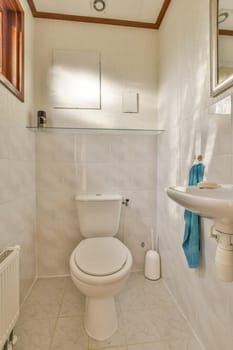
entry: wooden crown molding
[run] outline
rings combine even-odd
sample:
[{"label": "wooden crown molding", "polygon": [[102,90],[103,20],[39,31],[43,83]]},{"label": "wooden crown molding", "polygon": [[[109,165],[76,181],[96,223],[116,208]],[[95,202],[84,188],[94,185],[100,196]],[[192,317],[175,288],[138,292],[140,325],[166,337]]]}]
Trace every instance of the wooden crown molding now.
[{"label": "wooden crown molding", "polygon": [[27,0],[29,6],[31,10],[32,14],[35,18],[50,19],[57,20],[72,21],[101,24],[112,25],[132,27],[140,28],[155,29],[159,29],[160,26],[168,8],[171,0],[164,0],[163,4],[158,17],[155,23],[142,22],[136,21],[121,20],[115,19],[103,18],[83,16],[63,14],[47,12],[43,12],[37,11],[36,7],[33,0]]},{"label": "wooden crown molding", "polygon": [[154,29],[159,29],[160,26],[164,18],[171,1],[172,0],[164,0],[163,4],[158,17],[154,25]]},{"label": "wooden crown molding", "polygon": [[233,36],[233,30],[226,30],[220,29],[219,31],[219,35]]},{"label": "wooden crown molding", "polygon": [[33,0],[27,0],[29,6],[31,10],[33,16],[35,17],[37,12],[35,5]]}]

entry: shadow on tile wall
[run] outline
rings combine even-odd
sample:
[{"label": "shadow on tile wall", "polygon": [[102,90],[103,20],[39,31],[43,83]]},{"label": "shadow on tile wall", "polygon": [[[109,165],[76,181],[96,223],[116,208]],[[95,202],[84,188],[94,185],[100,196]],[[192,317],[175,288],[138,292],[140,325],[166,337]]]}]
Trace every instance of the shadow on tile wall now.
[{"label": "shadow on tile wall", "polygon": [[20,270],[21,300],[24,298],[35,277],[35,141],[34,134],[25,129],[28,120],[32,114],[33,104],[32,82],[33,72],[33,39],[34,25],[32,15],[25,0],[21,2],[25,12],[25,24],[26,28],[25,35],[25,102],[21,102],[0,83],[0,250],[8,246],[17,244],[21,246],[21,263]]},{"label": "shadow on tile wall", "polygon": [[[215,101],[210,98],[209,79],[209,18],[208,1],[177,0],[172,2],[160,32],[160,60],[159,113],[161,126],[169,130],[158,138],[158,164],[162,164],[158,173],[158,186],[157,190],[158,198],[157,229],[160,233],[160,247],[162,258],[163,276],[170,289],[207,350],[231,350],[233,339],[231,328],[233,320],[233,306],[232,299],[233,283],[229,284],[218,281],[216,277],[214,263],[216,244],[209,236],[210,220],[202,220],[202,267],[197,270],[189,270],[182,251],[182,244],[184,228],[183,209],[168,199],[163,191],[165,187],[177,184],[187,184],[188,172],[193,162],[194,156],[201,153],[204,158],[207,179],[223,183],[232,183],[232,116],[212,115],[207,107]],[[177,13],[186,13],[182,18]]]}]

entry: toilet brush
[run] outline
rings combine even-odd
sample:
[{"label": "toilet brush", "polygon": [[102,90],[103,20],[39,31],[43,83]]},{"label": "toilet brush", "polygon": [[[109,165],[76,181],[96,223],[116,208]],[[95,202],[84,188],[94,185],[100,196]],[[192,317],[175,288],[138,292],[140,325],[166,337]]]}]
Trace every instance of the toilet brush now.
[{"label": "toilet brush", "polygon": [[146,255],[145,256],[145,267],[144,274],[147,279],[154,280],[158,280],[160,277],[160,257],[158,253],[154,248],[154,231],[155,230],[151,229],[151,237],[152,249],[147,251]]}]

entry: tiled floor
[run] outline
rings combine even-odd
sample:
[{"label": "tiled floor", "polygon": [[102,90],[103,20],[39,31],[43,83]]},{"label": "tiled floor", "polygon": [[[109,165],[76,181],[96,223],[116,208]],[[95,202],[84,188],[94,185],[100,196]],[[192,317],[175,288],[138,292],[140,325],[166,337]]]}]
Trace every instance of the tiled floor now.
[{"label": "tiled floor", "polygon": [[14,350],[83,350],[91,349],[120,350],[202,350],[189,328],[187,323],[177,309],[166,289],[162,280],[154,282],[148,281],[139,273],[133,273],[125,289],[117,298],[117,305],[119,321],[119,329],[111,338],[103,342],[97,341],[88,337],[83,327],[84,298],[78,291],[69,278],[60,278],[38,279],[24,305],[15,332],[18,336],[19,340]]}]

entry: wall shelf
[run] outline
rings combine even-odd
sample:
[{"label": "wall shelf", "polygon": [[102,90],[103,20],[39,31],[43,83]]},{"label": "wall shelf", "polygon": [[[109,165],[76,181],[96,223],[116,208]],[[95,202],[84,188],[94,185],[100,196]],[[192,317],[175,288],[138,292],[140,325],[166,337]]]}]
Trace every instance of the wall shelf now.
[{"label": "wall shelf", "polygon": [[121,129],[101,128],[87,128],[59,127],[48,127],[40,128],[33,126],[27,126],[26,128],[32,131],[37,132],[53,132],[74,133],[100,133],[104,134],[108,133],[115,134],[138,134],[153,135],[157,135],[165,131],[166,130],[148,129]]}]

